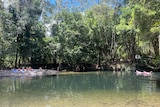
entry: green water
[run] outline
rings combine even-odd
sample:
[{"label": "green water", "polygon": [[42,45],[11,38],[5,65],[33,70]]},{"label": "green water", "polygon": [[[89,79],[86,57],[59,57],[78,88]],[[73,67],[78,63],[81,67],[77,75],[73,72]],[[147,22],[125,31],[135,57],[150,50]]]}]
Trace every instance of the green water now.
[{"label": "green water", "polygon": [[98,73],[92,72],[90,73],[71,73],[63,75],[55,76],[42,77],[32,78],[10,78],[8,77],[0,79],[0,107],[158,107],[160,104],[159,99],[160,101],[160,81],[150,81],[155,77],[160,77],[159,73],[154,74],[154,76],[150,77],[136,76],[133,72],[129,73],[124,73],[104,72]]}]

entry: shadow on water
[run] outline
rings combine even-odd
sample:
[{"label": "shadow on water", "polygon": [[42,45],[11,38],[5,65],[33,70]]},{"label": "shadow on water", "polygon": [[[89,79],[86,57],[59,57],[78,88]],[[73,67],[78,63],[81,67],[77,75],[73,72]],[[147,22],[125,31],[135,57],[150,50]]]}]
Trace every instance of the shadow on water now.
[{"label": "shadow on water", "polygon": [[160,92],[160,73],[153,73],[152,78],[151,76],[150,81],[154,82],[156,85],[157,90]]},{"label": "shadow on water", "polygon": [[156,80],[156,84],[157,90],[158,88],[160,92],[160,80]]}]

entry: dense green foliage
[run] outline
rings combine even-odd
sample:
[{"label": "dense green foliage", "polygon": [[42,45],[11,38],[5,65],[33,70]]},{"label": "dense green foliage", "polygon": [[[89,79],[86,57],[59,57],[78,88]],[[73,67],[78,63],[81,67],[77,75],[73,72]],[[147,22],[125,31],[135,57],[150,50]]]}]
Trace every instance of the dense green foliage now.
[{"label": "dense green foliage", "polygon": [[80,69],[82,70],[86,68],[86,66],[92,65],[96,66],[106,66],[116,61],[123,61],[136,62],[135,55],[141,55],[141,58],[145,58],[147,56],[152,56],[153,60],[154,61],[150,61],[158,68],[159,56],[159,40],[158,38],[160,34],[160,0],[123,0],[118,1],[116,0],[102,0],[97,3],[93,0],[75,0],[74,3],[70,1],[66,2],[62,0],[56,0],[56,3],[52,4],[45,0],[30,0],[26,1],[16,0],[15,3],[10,3],[10,5],[6,5],[6,2],[0,2],[0,67],[16,67],[25,65],[30,64],[32,65],[57,64],[61,67],[61,64],[66,64],[67,68],[76,69]]}]

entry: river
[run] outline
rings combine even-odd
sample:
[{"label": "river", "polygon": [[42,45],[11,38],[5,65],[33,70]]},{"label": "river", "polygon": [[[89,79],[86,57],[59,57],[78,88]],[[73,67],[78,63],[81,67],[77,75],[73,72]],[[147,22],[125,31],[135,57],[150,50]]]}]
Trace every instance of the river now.
[{"label": "river", "polygon": [[158,107],[160,104],[159,100],[160,98],[160,81],[155,79],[155,77],[160,77],[160,73],[154,73],[152,77],[136,76],[134,72],[115,72],[107,71],[105,72],[97,72],[69,73],[65,73],[55,76],[33,77],[35,78],[21,77],[5,77],[0,79],[0,107]]}]

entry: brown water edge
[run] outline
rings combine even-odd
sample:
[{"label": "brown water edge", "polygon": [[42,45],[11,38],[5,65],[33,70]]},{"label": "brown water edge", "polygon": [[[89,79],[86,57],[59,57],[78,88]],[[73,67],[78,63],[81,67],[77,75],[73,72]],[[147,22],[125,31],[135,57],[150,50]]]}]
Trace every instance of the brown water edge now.
[{"label": "brown water edge", "polygon": [[158,107],[160,104],[159,100],[160,98],[160,93],[158,92],[151,92],[153,93],[139,91],[141,92],[133,91],[124,91],[116,90],[118,91],[108,90],[92,90],[92,89],[88,91],[83,91],[77,92],[79,91],[73,92],[73,91],[55,92],[49,93],[51,92],[43,93],[36,93],[36,95],[20,93],[16,94],[7,93],[9,94],[2,93],[0,99],[0,107]]}]

